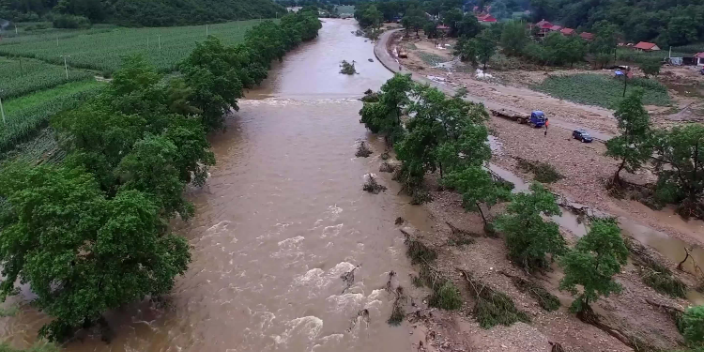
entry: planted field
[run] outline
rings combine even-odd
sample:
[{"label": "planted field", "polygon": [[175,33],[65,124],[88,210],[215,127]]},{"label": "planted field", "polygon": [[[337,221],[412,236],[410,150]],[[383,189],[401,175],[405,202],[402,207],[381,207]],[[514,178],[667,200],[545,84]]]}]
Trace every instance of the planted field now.
[{"label": "planted field", "polygon": [[50,117],[57,113],[67,109],[74,108],[101,89],[106,84],[90,80],[70,83],[61,86],[4,102],[4,110],[6,118],[6,124],[0,123],[0,154],[13,149],[18,145],[32,139],[48,122]]},{"label": "planted field", "polygon": [[24,56],[63,65],[62,55],[68,55],[69,66],[113,72],[120,66],[122,57],[140,53],[161,71],[172,71],[177,63],[194,49],[196,43],[206,38],[206,33],[217,37],[226,44],[235,44],[243,41],[246,30],[259,23],[259,20],[251,20],[209,25],[174,27],[140,28],[120,28],[79,31],[70,33],[22,36],[5,40],[0,45],[0,55]]},{"label": "planted field", "polygon": [[93,73],[85,70],[70,68],[68,70],[68,78],[66,78],[66,73],[63,66],[49,64],[33,59],[16,59],[0,58],[0,98],[5,99],[16,97],[37,91],[51,88],[64,83],[75,81],[84,80],[93,76]]},{"label": "planted field", "polygon": [[[605,75],[589,74],[579,74],[576,75],[553,77],[546,79],[540,84],[534,86],[534,89],[547,93],[555,97],[583,104],[600,106],[613,109],[622,97],[624,85],[623,80],[618,80]],[[637,87],[644,89],[645,93],[643,99],[643,103],[647,105],[653,105],[666,106],[671,103],[666,87],[654,80],[638,78],[628,80],[627,93],[631,90]]]}]

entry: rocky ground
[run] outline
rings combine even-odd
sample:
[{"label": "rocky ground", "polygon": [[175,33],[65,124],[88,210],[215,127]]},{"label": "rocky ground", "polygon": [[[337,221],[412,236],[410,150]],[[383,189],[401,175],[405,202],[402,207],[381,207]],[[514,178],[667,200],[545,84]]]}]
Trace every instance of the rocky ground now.
[{"label": "rocky ground", "polygon": [[[438,191],[433,177],[429,177],[434,201],[426,205],[434,220],[431,231],[418,232],[418,239],[439,251],[436,268],[447,274],[462,291],[465,303],[459,313],[450,313],[427,307],[423,298],[429,293],[423,289],[411,289],[415,305],[409,308],[412,339],[420,351],[558,351],[554,344],[559,344],[567,351],[628,351],[633,350],[615,337],[592,325],[585,324],[567,310],[572,298],[568,293],[559,291],[558,286],[563,273],[556,265],[551,272],[530,277],[507,260],[503,239],[484,237],[481,217],[463,210],[460,196],[451,192]],[[637,202],[610,197],[604,185],[616,170],[617,162],[605,155],[605,145],[599,142],[584,144],[571,138],[571,131],[560,128],[550,128],[546,137],[544,131],[492,116],[489,126],[499,145],[491,161],[530,182],[533,176],[518,169],[517,158],[552,164],[565,178],[549,186],[552,191],[586,205],[652,227],[690,244],[704,245],[704,221],[686,222],[669,210],[655,211]],[[571,103],[530,90],[526,86],[538,82],[549,74],[566,74],[559,71],[546,72],[525,71],[497,74],[492,78],[478,80],[472,72],[435,68],[414,51],[421,50],[452,60],[451,50],[439,49],[433,42],[413,41],[414,46],[407,45],[408,58],[400,60],[404,67],[456,87],[465,85],[471,94],[527,110],[539,107],[550,115],[566,117],[570,122],[611,134],[617,133],[613,112],[602,108]],[[615,279],[625,288],[622,293],[601,300],[593,307],[609,326],[616,327],[621,333],[661,349],[677,348],[683,341],[668,313],[652,305],[657,304],[684,307],[692,303],[660,294],[642,283],[639,267],[630,262]],[[513,299],[519,309],[526,311],[532,319],[531,324],[517,323],[509,327],[500,326],[487,330],[481,328],[471,315],[473,303],[466,284],[457,269],[467,270],[495,289],[504,292]],[[504,273],[532,279],[560,298],[562,307],[556,312],[545,312],[531,296],[517,289]],[[473,244],[459,247],[446,244],[453,235],[448,222],[459,229],[479,235]],[[659,125],[668,126],[673,124],[671,117],[675,109],[648,107]],[[675,271],[675,263],[649,248],[652,254],[690,285],[697,284],[697,278],[686,273]],[[653,175],[646,170],[636,175],[622,175],[629,182],[641,184],[654,181]],[[665,68],[664,75],[688,75],[691,85],[697,87],[701,78],[679,68]],[[696,105],[695,99],[675,94],[676,106]],[[571,245],[578,239],[567,229],[560,230]],[[696,113],[682,109],[676,113],[688,115]]]}]

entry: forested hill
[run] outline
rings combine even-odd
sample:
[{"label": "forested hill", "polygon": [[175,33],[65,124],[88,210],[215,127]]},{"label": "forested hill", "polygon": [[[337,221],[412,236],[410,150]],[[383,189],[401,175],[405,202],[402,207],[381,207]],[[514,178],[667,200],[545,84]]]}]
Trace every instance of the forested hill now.
[{"label": "forested hill", "polygon": [[55,19],[61,17],[79,16],[78,19],[86,18],[92,23],[107,22],[130,26],[168,26],[262,18],[273,18],[282,16],[286,12],[285,8],[269,0],[0,0],[0,18],[12,21],[34,21],[42,19]]},{"label": "forested hill", "polygon": [[546,19],[573,28],[582,28],[596,31],[599,21],[605,20],[619,26],[625,40],[633,42],[642,41],[654,41],[663,46],[670,45],[674,46],[683,45],[704,40],[704,0],[532,0],[533,16],[535,20]]}]

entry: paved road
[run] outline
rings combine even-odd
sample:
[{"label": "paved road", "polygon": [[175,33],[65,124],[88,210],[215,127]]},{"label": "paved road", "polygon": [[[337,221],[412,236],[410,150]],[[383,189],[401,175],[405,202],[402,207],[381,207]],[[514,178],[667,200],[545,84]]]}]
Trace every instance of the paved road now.
[{"label": "paved road", "polygon": [[[390,41],[395,33],[401,31],[401,29],[397,29],[383,32],[374,48],[374,52],[379,62],[392,72],[397,73],[411,74],[413,80],[432,86],[440,90],[449,95],[454,95],[457,88],[460,88],[449,84],[437,82],[429,79],[425,76],[411,71],[402,67],[398,60],[387,50]],[[587,131],[596,139],[600,141],[606,141],[614,137],[613,135],[581,126],[565,121],[558,116],[549,116],[551,127],[557,127],[569,130],[583,129]],[[466,99],[476,103],[481,103],[489,109],[498,110],[504,109],[530,115],[530,111],[526,111],[491,100],[481,97],[471,95],[467,95]]]}]

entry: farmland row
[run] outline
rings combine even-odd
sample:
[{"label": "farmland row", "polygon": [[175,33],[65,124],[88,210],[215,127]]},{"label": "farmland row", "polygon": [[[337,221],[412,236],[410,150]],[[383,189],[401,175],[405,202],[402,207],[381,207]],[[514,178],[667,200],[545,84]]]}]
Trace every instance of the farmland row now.
[{"label": "farmland row", "polygon": [[67,58],[69,65],[73,67],[98,70],[102,72],[112,72],[119,68],[123,57],[138,54],[142,55],[161,72],[173,71],[176,64],[193,50],[197,42],[204,40],[209,35],[215,36],[225,44],[230,45],[242,42],[246,31],[258,23],[258,19],[209,25],[176,27],[142,28],[118,28],[96,31],[88,30],[82,33],[71,33],[64,36],[38,35],[33,38],[21,37],[5,39],[0,46],[0,56],[19,56],[38,59],[49,63],[63,65],[64,56]]},{"label": "farmland row", "polygon": [[47,90],[38,92],[11,100],[4,104],[4,110],[6,118],[6,123],[0,125],[0,153],[4,153],[13,149],[18,145],[34,138],[41,129],[46,126],[51,116],[63,110],[74,108],[91,96],[96,94],[105,84],[90,79],[83,81],[69,83]]},{"label": "farmland row", "polygon": [[95,74],[85,70],[69,67],[67,72],[63,66],[48,64],[38,60],[23,58],[0,58],[0,98],[4,99],[8,99],[17,97],[41,90],[45,90],[68,82],[84,80],[91,77]]}]

